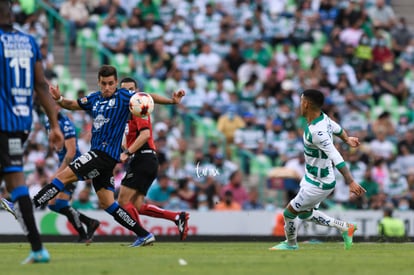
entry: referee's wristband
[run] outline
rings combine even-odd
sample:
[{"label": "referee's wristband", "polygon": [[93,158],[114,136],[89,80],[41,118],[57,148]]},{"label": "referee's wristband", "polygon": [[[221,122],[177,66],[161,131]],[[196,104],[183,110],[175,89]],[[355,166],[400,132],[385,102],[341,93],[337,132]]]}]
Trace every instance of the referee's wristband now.
[{"label": "referee's wristband", "polygon": [[134,154],[132,153],[127,149],[126,149],[122,152],[125,154],[129,156],[132,156]]},{"label": "referee's wristband", "polygon": [[59,103],[63,101],[64,99],[64,97],[62,95],[58,98],[60,99],[55,100],[55,102]]}]

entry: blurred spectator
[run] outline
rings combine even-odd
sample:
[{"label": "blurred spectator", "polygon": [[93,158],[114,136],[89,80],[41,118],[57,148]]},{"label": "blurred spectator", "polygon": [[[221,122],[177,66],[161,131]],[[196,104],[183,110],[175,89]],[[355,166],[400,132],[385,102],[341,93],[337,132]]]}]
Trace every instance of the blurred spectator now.
[{"label": "blurred spectator", "polygon": [[155,22],[160,22],[159,6],[152,0],[141,0],[137,5],[137,7],[141,12],[143,18],[148,18],[146,17],[151,16]]},{"label": "blurred spectator", "polygon": [[245,127],[245,123],[241,116],[238,115],[234,106],[230,106],[227,110],[228,111],[220,116],[219,117],[217,123],[217,129],[225,136],[227,149],[226,151],[228,156],[230,155],[230,147],[233,143],[234,145],[234,140],[235,132],[239,129]]},{"label": "blurred spectator", "polygon": [[382,127],[379,127],[376,132],[375,135],[374,139],[371,141],[369,145],[371,153],[374,157],[382,158],[385,162],[389,163],[394,160],[394,159],[396,155],[396,149],[395,144],[394,144],[390,141],[386,139],[386,129]]},{"label": "blurred spectator", "polygon": [[376,0],[376,4],[368,10],[368,16],[369,14],[371,20],[374,27],[389,30],[393,27],[396,22],[396,18],[393,10],[391,6],[386,5],[384,0]]},{"label": "blurred spectator", "polygon": [[411,30],[408,28],[406,20],[404,17],[401,17],[398,22],[392,29],[390,33],[391,35],[392,44],[392,48],[393,52],[396,57],[399,57],[400,55],[405,49],[409,44],[411,39],[413,38],[413,34]]},{"label": "blurred spectator", "polygon": [[150,56],[149,75],[150,78],[156,78],[163,81],[167,78],[167,73],[171,70],[173,62],[173,56],[166,51],[163,39],[158,39],[153,42],[152,49]]},{"label": "blurred spectator", "polygon": [[206,94],[204,90],[200,88],[197,87],[196,81],[192,78],[190,78],[187,82],[187,86],[185,90],[187,94],[183,98],[179,107],[183,113],[203,115],[206,101]]},{"label": "blurred spectator", "polygon": [[365,13],[361,3],[361,0],[351,0],[345,5],[343,5],[339,12],[338,16],[336,18],[335,24],[341,26],[339,27],[344,28],[350,26],[352,22],[353,22],[357,21],[364,17],[364,13]]},{"label": "blurred spectator", "polygon": [[194,189],[194,184],[188,179],[190,178],[182,178],[177,181],[178,188],[177,190],[177,194],[182,201],[186,202],[188,208],[194,209],[196,205],[197,195],[197,194]]},{"label": "blurred spectator", "polygon": [[188,79],[190,70],[198,70],[197,59],[195,55],[191,53],[191,44],[190,42],[186,42],[184,43],[183,43],[178,54],[175,56],[174,61],[174,67],[182,72],[182,76],[184,79]]},{"label": "blurred spectator", "polygon": [[247,60],[252,59],[256,59],[259,64],[265,67],[267,67],[269,63],[271,58],[271,54],[267,48],[265,46],[262,41],[262,39],[255,39],[252,46],[248,48],[243,51],[243,57]]},{"label": "blurred spectator", "polygon": [[243,24],[236,28],[235,35],[235,39],[243,48],[252,46],[254,41],[261,38],[261,35],[260,30],[258,26],[254,24],[253,19],[251,16],[247,16],[244,20]]},{"label": "blurred spectator", "polygon": [[220,22],[222,19],[222,15],[216,11],[214,2],[207,2],[205,6],[205,12],[200,12],[194,19],[194,27],[195,35],[199,37],[206,42],[210,42],[216,38],[219,34],[220,30]]},{"label": "blurred spectator", "polygon": [[88,188],[83,188],[79,193],[77,199],[74,199],[72,203],[72,207],[79,210],[91,210],[96,209],[96,208],[90,200],[90,194],[91,190]]},{"label": "blurred spectator", "polygon": [[190,208],[189,204],[185,201],[181,199],[177,192],[177,190],[173,190],[170,194],[168,200],[165,204],[163,208],[169,210],[186,210],[190,209]]},{"label": "blurred spectator", "polygon": [[335,59],[333,63],[327,68],[329,80],[330,84],[335,85],[337,85],[339,80],[339,76],[341,73],[346,75],[349,84],[352,86],[356,85],[357,81],[355,71],[349,64],[345,63],[345,61],[343,56],[343,54],[339,54],[339,53],[335,55]]},{"label": "blurred spectator", "polygon": [[241,66],[245,63],[245,59],[243,57],[240,49],[240,45],[237,43],[232,43],[231,46],[229,53],[226,55],[224,59],[225,59],[224,66],[230,70],[227,71],[231,72],[231,77],[235,82],[238,78],[238,71]]},{"label": "blurred spectator", "polygon": [[153,183],[148,191],[147,197],[148,203],[153,204],[159,207],[164,208],[167,203],[168,205],[168,202],[171,196],[171,193],[175,192],[175,189],[170,181],[169,177],[165,174],[162,174],[158,176],[157,180]]},{"label": "blurred spectator", "polygon": [[249,157],[243,154],[241,150],[246,150],[256,155],[263,153],[265,139],[264,138],[264,134],[263,130],[257,129],[255,122],[255,118],[253,114],[248,112],[243,115],[243,117],[246,127],[236,130],[234,136],[234,142],[242,156],[243,162],[243,170],[246,174],[250,175],[250,164]]},{"label": "blurred spectator", "polygon": [[[127,54],[126,36],[123,30],[119,25],[118,20],[116,16],[112,15],[107,18],[104,25],[98,30],[98,38],[100,43],[110,52],[114,54],[119,53]],[[109,61],[106,55],[102,55],[102,64],[108,64]]]},{"label": "blurred spectator", "polygon": [[[337,18],[339,14],[339,10],[337,6],[335,4],[336,0],[322,0],[320,1],[319,14],[319,20],[322,26],[322,31],[323,31],[325,35],[329,36],[330,33],[334,26],[336,19]],[[353,0],[349,1],[352,2]]]},{"label": "blurred spectator", "polygon": [[247,211],[256,210],[263,210],[264,208],[263,204],[259,201],[259,194],[257,188],[251,188],[248,193],[248,200],[245,201],[242,205],[242,209]]},{"label": "blurred spectator", "polygon": [[201,52],[197,57],[197,61],[196,59],[198,70],[198,72],[206,76],[208,80],[211,80],[218,69],[220,64],[221,60],[220,56],[216,53],[212,52],[211,47],[209,43],[203,43],[202,46]]},{"label": "blurred spectator", "polygon": [[70,0],[63,3],[60,8],[60,14],[64,19],[68,20],[70,28],[70,43],[73,49],[76,45],[77,30],[88,27],[94,29],[96,24],[89,22],[89,16],[90,18],[89,12],[85,3],[81,0]]},{"label": "blurred spectator", "polygon": [[224,194],[223,198],[214,206],[214,210],[217,211],[238,211],[242,210],[241,205],[235,201],[234,200],[232,192],[233,191],[227,190]]},{"label": "blurred spectator", "polygon": [[409,198],[409,194],[408,189],[409,187],[406,178],[400,173],[400,169],[396,167],[392,167],[394,168],[391,168],[390,175],[387,181],[385,182],[384,187],[384,192],[387,196],[388,200],[395,206],[393,207],[398,207],[400,203],[400,200]]},{"label": "blurred spectator", "polygon": [[380,132],[384,132],[387,139],[389,139],[394,136],[396,132],[394,124],[391,119],[391,115],[389,111],[384,111],[379,115],[377,119],[376,119],[372,122],[371,129],[374,135],[377,135],[379,131]]},{"label": "blurred spectator", "polygon": [[120,0],[99,0],[98,4],[95,5],[93,11],[92,9],[92,14],[96,14],[102,16],[117,16],[119,15],[124,16],[126,15],[126,11],[121,5]]},{"label": "blurred spectator", "polygon": [[130,52],[128,57],[129,61],[129,66],[135,77],[137,79],[141,82],[144,82],[150,75],[150,69],[151,65],[150,56],[148,52],[147,51],[147,43],[143,40],[138,40],[133,46],[131,52]]},{"label": "blurred spectator", "polygon": [[236,202],[240,205],[242,205],[248,200],[248,196],[246,188],[243,186],[242,182],[242,178],[243,176],[240,170],[236,170],[230,175],[228,183],[222,187],[220,192],[220,196],[224,201],[227,191],[231,191],[234,202]]},{"label": "blurred spectator", "polygon": [[45,28],[39,20],[39,12],[35,12],[26,16],[25,21],[21,28],[23,32],[25,32],[29,34],[35,38],[35,40],[39,46],[46,40],[46,35],[47,33]]},{"label": "blurred spectator", "polygon": [[207,117],[211,117],[216,121],[222,114],[226,112],[229,107],[230,103],[230,97],[227,91],[225,90],[224,86],[224,82],[220,80],[215,83],[214,87],[213,87],[207,92],[206,103],[206,115]]},{"label": "blurred spectator", "polygon": [[364,174],[364,176],[360,183],[360,184],[366,191],[366,192],[362,198],[362,208],[365,209],[381,209],[385,203],[386,199],[386,195],[381,191],[379,186],[377,182],[373,179],[371,171],[371,168],[367,168]]},{"label": "blurred spectator", "polygon": [[236,171],[238,170],[238,166],[236,164],[229,160],[225,158],[223,154],[219,153],[217,153],[214,158],[213,163],[215,171],[217,171],[217,175],[214,178],[218,185],[219,185],[223,186],[227,184],[230,179],[231,175]]},{"label": "blurred spectator", "polygon": [[[391,62],[390,62],[393,58],[393,54],[385,39],[381,37],[376,41],[376,43],[373,48],[372,53],[373,58],[373,62],[379,65],[386,64],[391,64]],[[388,70],[385,66],[383,69]]]},{"label": "blurred spectator", "polygon": [[147,14],[144,18],[143,16],[144,23],[143,30],[143,34],[147,43],[151,45],[154,41],[163,37],[164,32],[161,26],[155,24],[156,17],[152,14]]},{"label": "blurred spectator", "polygon": [[391,239],[400,238],[400,239],[405,237],[406,235],[406,231],[404,222],[401,219],[393,217],[393,208],[390,206],[388,206],[383,209],[383,217],[380,222],[378,226],[378,233],[380,237],[383,241],[389,241],[391,237]]},{"label": "blurred spectator", "polygon": [[350,26],[343,29],[339,35],[341,41],[346,45],[350,45],[354,47],[356,47],[359,43],[360,39],[364,33],[362,29],[360,28],[361,24],[359,20],[356,20],[358,21],[351,22]]},{"label": "blurred spectator", "polygon": [[385,94],[389,94],[395,96],[398,100],[400,104],[406,99],[407,95],[407,88],[403,80],[404,76],[404,73],[398,65],[391,62],[385,62],[377,75],[377,80],[379,84],[380,88],[380,95]]},{"label": "blurred spectator", "polygon": [[49,80],[50,80],[57,77],[57,75],[54,70],[54,56],[52,52],[49,52],[47,43],[42,43],[40,47],[40,49],[42,57],[42,62],[45,75],[45,77]]}]

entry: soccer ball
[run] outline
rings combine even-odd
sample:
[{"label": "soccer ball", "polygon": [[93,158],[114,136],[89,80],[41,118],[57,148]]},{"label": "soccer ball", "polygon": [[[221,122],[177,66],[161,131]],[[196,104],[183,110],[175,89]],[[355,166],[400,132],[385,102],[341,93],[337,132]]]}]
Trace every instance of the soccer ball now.
[{"label": "soccer ball", "polygon": [[154,108],[154,103],[153,99],[149,94],[142,92],[136,92],[130,99],[129,107],[130,111],[134,116],[141,117],[145,117],[151,114]]}]

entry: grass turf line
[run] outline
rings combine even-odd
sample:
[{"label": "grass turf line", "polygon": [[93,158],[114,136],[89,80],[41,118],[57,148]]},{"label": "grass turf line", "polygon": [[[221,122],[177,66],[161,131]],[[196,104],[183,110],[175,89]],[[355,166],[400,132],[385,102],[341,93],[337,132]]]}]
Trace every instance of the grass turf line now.
[{"label": "grass turf line", "polygon": [[[356,243],[351,250],[345,251],[341,242],[330,242],[315,244],[299,243],[300,247],[299,251],[271,251],[267,249],[276,243],[252,242],[237,242],[233,243],[223,242],[202,242],[164,243],[160,242],[151,247],[129,248],[126,243],[94,243],[90,246],[68,243],[49,243],[45,244],[51,255],[51,262],[47,264],[40,264],[23,266],[19,264],[28,254],[29,246],[25,243],[0,243],[0,258],[1,274],[13,275],[26,274],[34,275],[39,274],[45,275],[68,274],[106,274],[180,274],[213,275],[223,274],[227,275],[236,274],[348,274],[412,274],[413,270],[414,247],[413,243]],[[179,265],[179,259],[184,259],[188,265]]]}]

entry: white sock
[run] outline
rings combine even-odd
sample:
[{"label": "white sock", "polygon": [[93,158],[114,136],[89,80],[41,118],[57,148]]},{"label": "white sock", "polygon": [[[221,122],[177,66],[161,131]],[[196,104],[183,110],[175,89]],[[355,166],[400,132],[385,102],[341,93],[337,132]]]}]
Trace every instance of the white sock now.
[{"label": "white sock", "polygon": [[313,211],[312,215],[308,218],[306,219],[314,222],[317,224],[325,226],[334,227],[340,230],[340,231],[344,231],[348,230],[348,224],[347,222],[335,219],[318,210],[313,210]]},{"label": "white sock", "polygon": [[298,219],[296,218],[292,219],[285,216],[284,217],[285,225],[284,227],[286,239],[289,245],[297,245],[297,235]]}]

